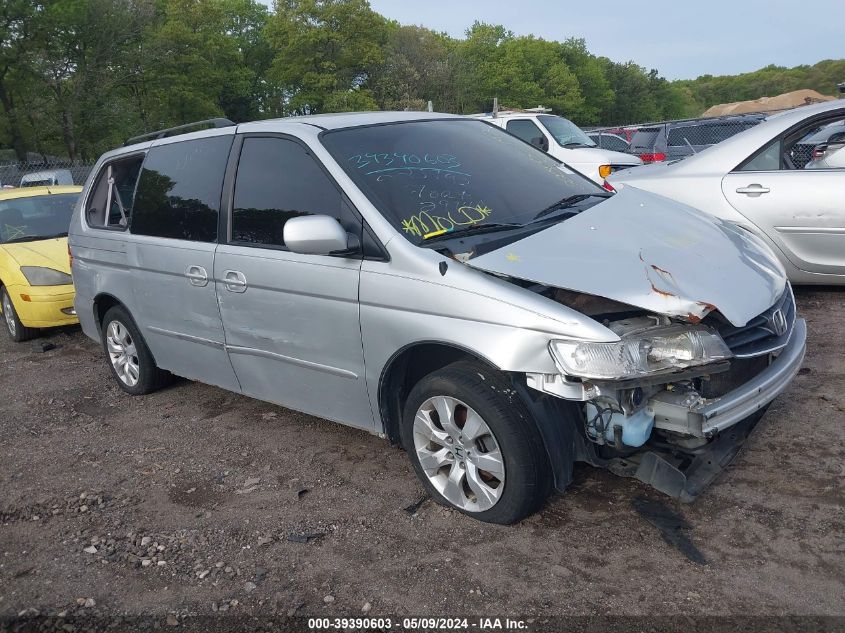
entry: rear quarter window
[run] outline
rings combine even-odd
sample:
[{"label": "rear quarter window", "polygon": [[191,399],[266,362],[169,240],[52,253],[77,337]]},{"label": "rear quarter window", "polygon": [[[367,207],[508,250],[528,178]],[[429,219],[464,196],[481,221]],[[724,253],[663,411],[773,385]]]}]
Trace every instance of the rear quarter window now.
[{"label": "rear quarter window", "polygon": [[125,230],[131,218],[136,186],[144,157],[142,153],[132,156],[119,158],[104,165],[97,177],[88,199],[85,214],[87,224],[94,227]]},{"label": "rear quarter window", "polygon": [[234,136],[226,135],[171,143],[150,149],[140,175],[130,228],[133,234],[156,236],[190,241],[213,242],[217,240],[217,228],[224,174]]}]

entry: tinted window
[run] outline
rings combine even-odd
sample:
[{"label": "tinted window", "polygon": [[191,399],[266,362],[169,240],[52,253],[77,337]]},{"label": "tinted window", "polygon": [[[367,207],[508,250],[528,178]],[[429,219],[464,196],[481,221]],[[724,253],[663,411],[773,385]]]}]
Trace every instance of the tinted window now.
[{"label": "tinted window", "polygon": [[557,161],[498,128],[479,121],[463,120],[441,120],[382,125],[335,131],[323,134],[323,142],[338,162],[391,224],[409,240],[418,244],[431,237],[464,231],[481,224],[502,223],[524,224],[533,221],[541,211],[570,196],[586,195],[595,204],[604,191],[587,179],[563,170]]},{"label": "tinted window", "polygon": [[125,228],[130,220],[134,201],[135,189],[144,156],[140,155],[112,162],[104,166],[97,178],[96,183],[88,200],[88,205],[86,211],[86,220],[89,225],[116,228]]},{"label": "tinted window", "polygon": [[643,128],[635,132],[631,141],[631,148],[638,150],[651,150],[655,148],[660,134],[660,128]]},{"label": "tinted window", "polygon": [[78,197],[76,193],[70,194],[56,194],[17,198],[0,201],[0,243],[24,242],[67,235],[73,209]]},{"label": "tinted window", "polygon": [[506,128],[508,132],[529,143],[533,140],[539,137],[543,137],[542,133],[536,125],[531,120],[512,120],[507,123]]},{"label": "tinted window", "polygon": [[132,233],[194,241],[211,242],[216,241],[218,216],[224,173],[233,136],[227,135],[173,143],[153,148],[149,151],[140,176],[131,227]]},{"label": "tinted window", "polygon": [[668,146],[704,145],[716,143],[713,136],[713,126],[709,125],[698,125],[694,126],[687,126],[670,129],[668,133]]},{"label": "tinted window", "polygon": [[296,142],[277,138],[261,138],[251,137],[244,140],[238,168],[233,207],[232,226],[232,241],[284,247],[283,231],[285,222],[292,217],[314,214],[324,214],[338,218],[348,231],[357,233],[354,218],[345,210],[340,192],[307,150]]}]

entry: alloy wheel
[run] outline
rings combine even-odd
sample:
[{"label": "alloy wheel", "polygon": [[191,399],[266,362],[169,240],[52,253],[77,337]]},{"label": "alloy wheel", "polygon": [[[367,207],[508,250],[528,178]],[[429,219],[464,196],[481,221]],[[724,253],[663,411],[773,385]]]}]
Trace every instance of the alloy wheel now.
[{"label": "alloy wheel", "polygon": [[446,500],[463,511],[481,512],[491,508],[500,500],[505,484],[505,464],[499,445],[490,428],[479,414],[463,402],[455,398],[447,396],[435,396],[425,401],[416,412],[413,429],[414,446],[419,463],[429,481]]},{"label": "alloy wheel", "polygon": [[139,363],[136,346],[126,326],[117,320],[110,322],[107,328],[106,343],[110,360],[119,379],[125,384],[130,387],[137,385],[140,376]]}]

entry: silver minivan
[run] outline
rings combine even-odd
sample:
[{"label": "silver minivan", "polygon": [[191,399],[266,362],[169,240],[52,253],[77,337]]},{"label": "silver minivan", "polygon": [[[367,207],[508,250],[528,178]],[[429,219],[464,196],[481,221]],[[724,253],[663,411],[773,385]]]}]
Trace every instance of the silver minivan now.
[{"label": "silver minivan", "polygon": [[797,373],[805,351],[806,330],[779,262],[766,245],[746,231],[666,199],[631,188],[612,194],[520,139],[483,121],[454,116],[407,112],[324,115],[240,124],[215,119],[210,129],[175,128],[136,139],[100,158],[77,205],[69,235],[78,316],[85,334],[101,343],[117,383],[129,394],[147,394],[179,375],[369,431],[405,448],[425,489],[434,499],[484,521],[510,524],[538,509],[553,488],[566,489],[577,460],[637,478],[678,499],[692,501],[731,459],[765,410]]}]

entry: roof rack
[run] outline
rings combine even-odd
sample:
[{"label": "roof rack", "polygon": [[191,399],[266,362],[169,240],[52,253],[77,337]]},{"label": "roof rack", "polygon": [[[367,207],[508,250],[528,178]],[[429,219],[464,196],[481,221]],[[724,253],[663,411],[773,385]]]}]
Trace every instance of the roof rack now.
[{"label": "roof rack", "polygon": [[182,134],[194,128],[201,126],[206,126],[212,128],[222,128],[237,125],[227,118],[214,118],[185,124],[129,138],[124,142],[124,146],[131,145],[145,141],[151,140],[155,140],[175,135],[174,133]]}]

